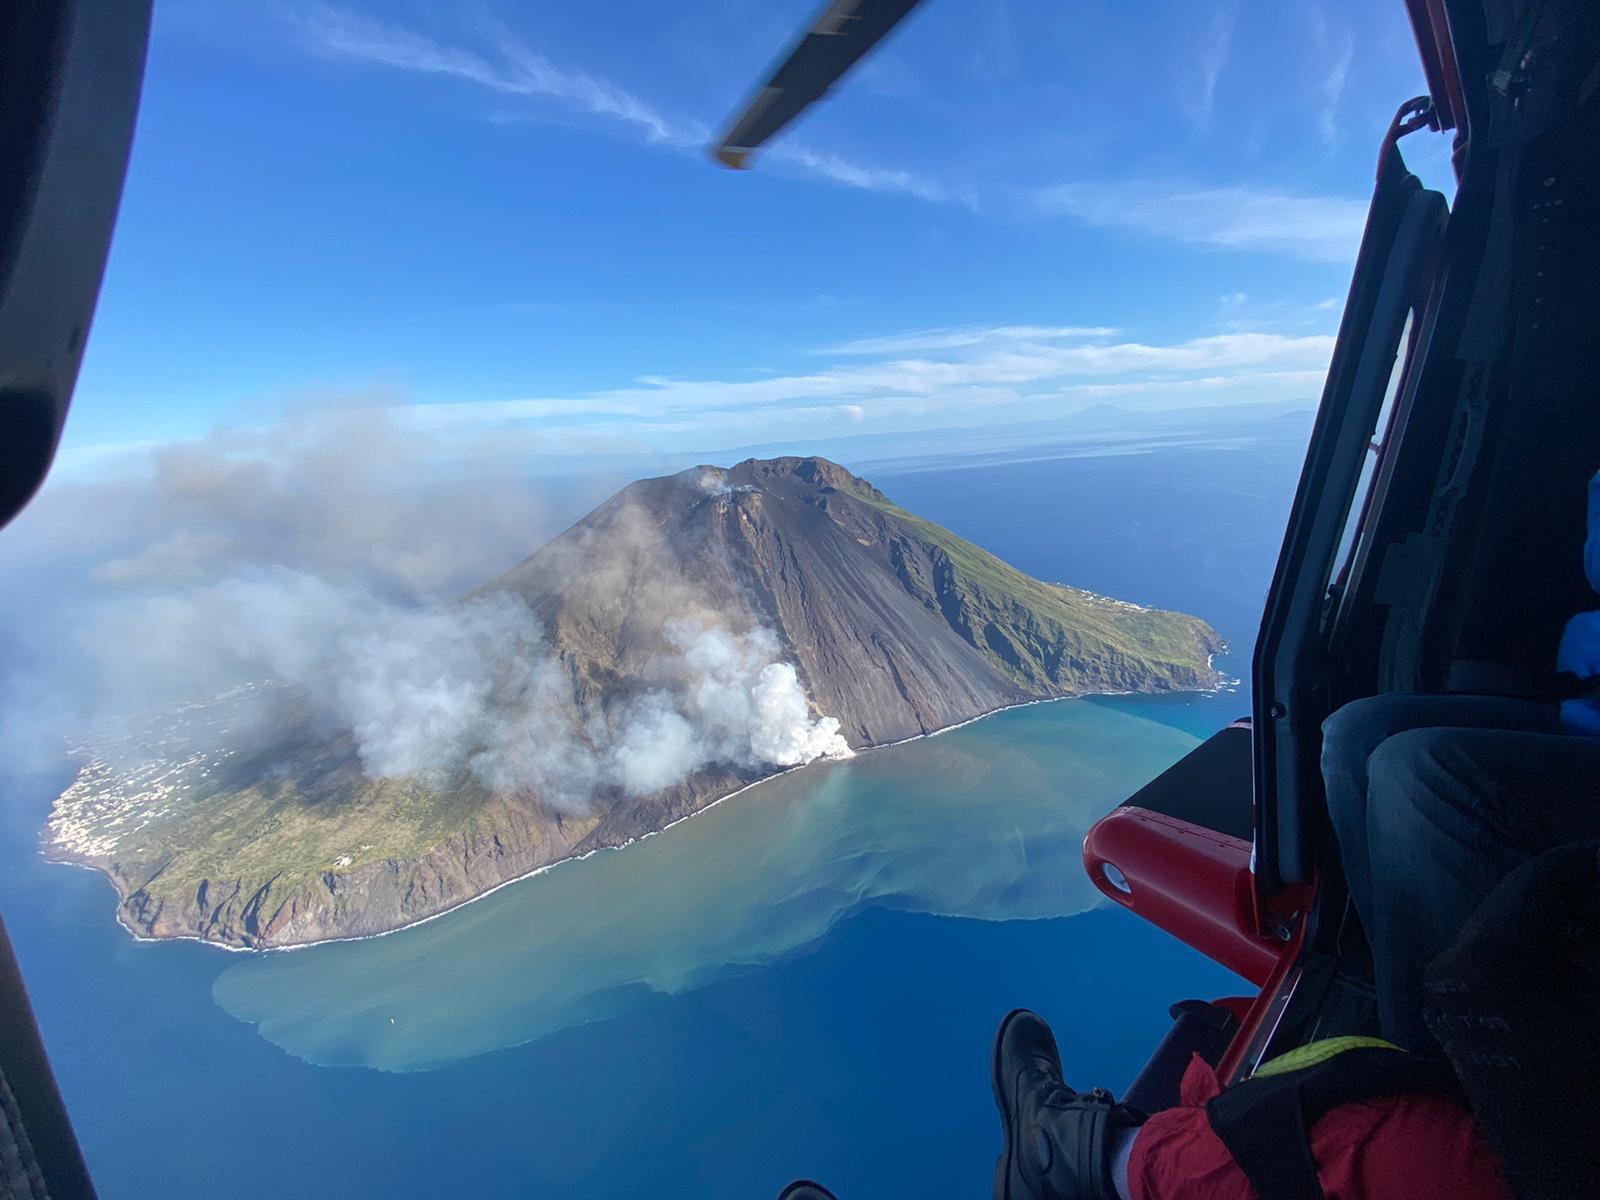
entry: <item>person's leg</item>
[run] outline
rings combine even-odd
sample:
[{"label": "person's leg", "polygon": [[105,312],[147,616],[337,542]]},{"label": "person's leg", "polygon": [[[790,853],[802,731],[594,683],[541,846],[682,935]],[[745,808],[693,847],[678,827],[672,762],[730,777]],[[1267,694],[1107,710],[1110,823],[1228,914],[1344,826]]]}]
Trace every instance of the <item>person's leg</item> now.
[{"label": "person's leg", "polygon": [[1016,1009],[1001,1022],[992,1058],[992,1084],[1002,1127],[1002,1150],[996,1165],[993,1200],[1128,1200],[1118,1189],[1116,1168],[1123,1132],[1134,1130],[1145,1117],[1118,1103],[1102,1089],[1079,1093],[1064,1082],[1059,1051],[1049,1026],[1035,1013]]},{"label": "person's leg", "polygon": [[1130,1168],[1133,1150],[1141,1129],[1138,1125],[1120,1130],[1115,1136],[1111,1150],[1111,1166],[1112,1184],[1118,1200],[1131,1200],[1132,1194],[1130,1176]]},{"label": "person's leg", "polygon": [[1553,705],[1498,697],[1401,694],[1378,695],[1351,702],[1333,713],[1324,724],[1321,763],[1329,814],[1343,860],[1350,893],[1365,926],[1371,928],[1373,886],[1367,823],[1368,762],[1374,751],[1388,738],[1400,732],[1431,727],[1506,729],[1544,732],[1556,730],[1558,709]]},{"label": "person's leg", "polygon": [[1600,833],[1600,738],[1529,732],[1454,728],[1414,730],[1389,736],[1369,757],[1366,844],[1371,858],[1371,913],[1363,912],[1372,946],[1383,1036],[1410,1049],[1424,1050],[1431,1044],[1421,1014],[1421,982],[1427,963],[1453,943],[1461,928],[1494,886],[1523,861],[1548,849]]}]

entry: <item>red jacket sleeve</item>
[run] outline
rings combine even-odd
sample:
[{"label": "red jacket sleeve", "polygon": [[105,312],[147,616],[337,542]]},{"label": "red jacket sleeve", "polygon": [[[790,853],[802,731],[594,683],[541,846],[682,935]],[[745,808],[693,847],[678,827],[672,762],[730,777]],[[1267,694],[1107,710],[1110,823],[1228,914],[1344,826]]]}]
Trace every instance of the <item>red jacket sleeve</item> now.
[{"label": "red jacket sleeve", "polygon": [[[1416,1094],[1350,1103],[1331,1110],[1315,1123],[1311,1132],[1312,1149],[1327,1200],[1512,1200],[1497,1159],[1481,1137],[1469,1112],[1456,1100],[1431,1094]],[[1181,1082],[1182,1106],[1155,1114],[1140,1131],[1132,1152],[1129,1174],[1133,1200],[1260,1200],[1210,1125],[1203,1106],[1221,1090],[1212,1069],[1196,1056]]]}]

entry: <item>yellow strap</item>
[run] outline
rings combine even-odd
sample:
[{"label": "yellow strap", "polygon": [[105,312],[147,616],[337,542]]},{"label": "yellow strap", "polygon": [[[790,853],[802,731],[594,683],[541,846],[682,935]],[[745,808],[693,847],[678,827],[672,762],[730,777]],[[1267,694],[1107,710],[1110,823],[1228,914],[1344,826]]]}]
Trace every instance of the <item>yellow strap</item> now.
[{"label": "yellow strap", "polygon": [[1381,1048],[1399,1051],[1400,1047],[1382,1039],[1362,1036],[1341,1036],[1311,1042],[1283,1054],[1258,1067],[1253,1077],[1272,1076],[1320,1064],[1348,1050],[1363,1048]]}]

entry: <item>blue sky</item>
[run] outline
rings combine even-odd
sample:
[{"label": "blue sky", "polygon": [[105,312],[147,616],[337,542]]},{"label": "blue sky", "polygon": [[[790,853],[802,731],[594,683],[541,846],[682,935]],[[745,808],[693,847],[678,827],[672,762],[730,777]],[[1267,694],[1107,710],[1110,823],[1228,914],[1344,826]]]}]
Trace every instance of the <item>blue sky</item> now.
[{"label": "blue sky", "polygon": [[[359,404],[394,406],[396,421],[440,437],[520,438],[543,450],[671,451],[1050,417],[1105,402],[1148,407],[1315,398],[1348,279],[1380,137],[1396,105],[1423,87],[1400,1],[932,0],[847,83],[743,174],[713,166],[703,147],[815,7],[811,0],[621,0],[583,5],[158,1],[143,108],[110,265],[67,437],[66,465],[99,459],[104,447],[197,438],[218,427],[271,425],[286,414]],[[1419,134],[1407,148],[1430,181],[1448,177],[1445,138]]]}]

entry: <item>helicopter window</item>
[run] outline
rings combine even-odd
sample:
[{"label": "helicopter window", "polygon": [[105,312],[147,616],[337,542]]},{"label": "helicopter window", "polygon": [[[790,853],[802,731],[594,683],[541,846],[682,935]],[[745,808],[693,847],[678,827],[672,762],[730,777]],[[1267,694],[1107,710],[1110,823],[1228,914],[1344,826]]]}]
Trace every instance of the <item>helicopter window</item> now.
[{"label": "helicopter window", "polygon": [[[114,257],[56,476],[0,546],[0,798],[0,1109],[27,1108],[10,1052],[30,1026],[7,946],[14,939],[63,1097],[105,1195],[275,1197],[316,1187],[371,1195],[474,1194],[614,1197],[693,1190],[705,1200],[774,1195],[790,1169],[840,1181],[840,1195],[980,1194],[994,1158],[995,1113],[982,1077],[999,1014],[1034,996],[1081,1048],[1073,1079],[1129,1078],[1154,1045],[1175,1047],[1174,997],[1239,995],[1236,971],[1098,894],[1142,905],[1152,892],[1132,861],[1083,877],[1086,829],[1122,797],[1220,846],[1234,912],[1257,816],[1252,646],[1293,510],[1292,627],[1266,658],[1294,666],[1313,642],[1331,567],[1367,553],[1351,499],[1386,492],[1388,424],[1404,425],[1434,320],[1415,295],[1433,270],[1444,199],[1384,166],[1375,203],[1372,152],[1392,102],[1420,90],[1401,4],[1358,16],[1172,3],[1156,15],[1022,3],[979,14],[914,0],[837,0],[768,87],[747,63],[781,48],[766,5],[631,5],[624,26],[573,7],[559,21],[380,0],[338,0],[212,22],[161,4]],[[30,287],[0,249],[2,306],[62,322],[52,346],[0,320],[0,358],[23,346],[76,367],[89,313],[60,304],[69,256],[30,258]],[[247,1097],[274,1150],[194,1133],[219,1096]],[[1283,853],[1262,833],[1262,869],[1295,880],[1300,791],[1284,786]],[[152,0],[87,0],[63,8],[83,30]],[[749,117],[720,122],[750,82]],[[788,130],[860,58],[836,96]]]},{"label": "helicopter window", "polygon": [[1370,506],[1368,502],[1374,477],[1394,431],[1392,427],[1394,405],[1412,355],[1417,313],[1414,308],[1407,315],[1397,343],[1397,349],[1366,457],[1357,484],[1355,494],[1360,501],[1359,505],[1353,506],[1345,524],[1335,561],[1338,565],[1335,588],[1341,590],[1350,572],[1356,535],[1366,519]]}]

